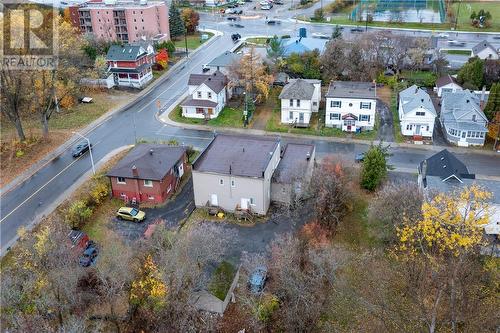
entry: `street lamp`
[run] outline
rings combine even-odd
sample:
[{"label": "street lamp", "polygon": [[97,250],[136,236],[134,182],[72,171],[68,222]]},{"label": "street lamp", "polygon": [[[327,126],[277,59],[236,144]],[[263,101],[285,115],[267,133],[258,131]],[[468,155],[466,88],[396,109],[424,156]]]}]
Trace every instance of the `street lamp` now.
[{"label": "street lamp", "polygon": [[72,133],[77,135],[86,140],[88,144],[89,148],[89,152],[91,161],[92,171],[95,176],[96,171],[95,173],[94,159],[93,161],[92,149],[91,144],[89,139],[78,132],[74,131]]}]

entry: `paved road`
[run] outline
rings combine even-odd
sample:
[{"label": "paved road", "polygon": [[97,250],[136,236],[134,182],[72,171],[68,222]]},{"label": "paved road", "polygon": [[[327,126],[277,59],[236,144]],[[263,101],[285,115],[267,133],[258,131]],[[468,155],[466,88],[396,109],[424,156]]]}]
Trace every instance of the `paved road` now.
[{"label": "paved road", "polygon": [[[157,86],[128,108],[107,118],[102,124],[87,134],[94,146],[94,160],[98,161],[115,148],[134,143],[136,139],[159,140],[168,140],[174,138],[183,143],[191,145],[199,149],[204,148],[213,136],[210,131],[187,130],[162,124],[156,120],[155,115],[158,110],[156,104],[159,99],[162,109],[171,106],[187,89],[188,74],[200,72],[201,66],[233,46],[229,36],[234,30],[225,23],[219,23],[205,19],[201,26],[213,28],[218,27],[225,32],[224,36],[217,38],[201,51],[195,54],[185,65],[169,76],[169,79]],[[81,178],[91,168],[88,154],[76,159],[71,158],[71,152],[67,151],[43,167],[30,178],[9,192],[2,195],[0,202],[0,254],[4,254],[6,249],[15,239],[18,228],[22,226],[27,227],[50,211],[49,205],[61,196],[64,190]],[[500,157],[466,153],[458,156],[469,165],[472,172],[488,175],[499,175]],[[367,149],[366,145],[351,143],[337,143],[315,139],[318,156],[333,153],[352,161],[356,153]],[[424,158],[433,154],[428,150],[394,148],[391,162],[398,167],[414,170],[417,163]],[[284,24],[280,27],[270,27],[264,23],[262,18],[248,23],[248,28],[238,31],[244,36],[262,34],[264,29],[269,29],[270,34],[282,34],[295,32],[293,25]],[[312,27],[310,31],[325,31],[333,27]]]}]

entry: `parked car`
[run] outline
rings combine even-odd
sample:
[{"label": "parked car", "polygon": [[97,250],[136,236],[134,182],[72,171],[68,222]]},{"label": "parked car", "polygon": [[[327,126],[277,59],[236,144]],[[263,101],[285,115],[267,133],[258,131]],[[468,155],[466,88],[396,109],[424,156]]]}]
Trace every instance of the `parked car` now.
[{"label": "parked car", "polygon": [[350,31],[353,32],[361,32],[365,31],[363,29],[359,27],[354,27],[356,28],[351,28]]},{"label": "parked car", "polygon": [[72,156],[74,157],[78,157],[82,155],[89,150],[92,146],[92,144],[90,144],[90,148],[88,142],[85,140],[82,141],[80,141],[72,150]]},{"label": "parked car", "polygon": [[238,15],[239,15],[243,14],[243,10],[239,9],[235,9],[237,10],[234,10],[234,13]]},{"label": "parked car", "polygon": [[283,1],[279,0],[275,0],[273,3],[277,5],[282,5],[285,3]]},{"label": "parked car", "polygon": [[241,35],[239,33],[235,33],[231,35],[231,37],[233,41],[233,42],[237,42],[240,38],[241,40]]},{"label": "parked car", "polygon": [[440,33],[436,36],[439,38],[449,38],[449,35],[445,33]]},{"label": "parked car", "polygon": [[241,24],[237,23],[233,25],[235,26],[234,27],[240,28],[244,28],[245,27]]},{"label": "parked car", "polygon": [[228,5],[227,8],[237,8],[238,6],[238,4],[236,3],[232,3]]},{"label": "parked car", "polygon": [[451,46],[458,46],[460,47],[465,46],[465,42],[454,40],[449,40],[448,43]]},{"label": "parked car", "polygon": [[236,21],[239,19],[236,17],[231,16],[226,18],[228,19],[226,20],[232,21]]},{"label": "parked car", "polygon": [[77,230],[71,230],[69,234],[68,233],[68,237],[71,243],[71,248],[80,251],[84,250],[87,246],[89,242],[89,238],[88,235],[81,231]]},{"label": "parked car", "polygon": [[255,293],[259,293],[263,290],[265,282],[267,278],[267,268],[264,266],[259,266],[250,274],[248,282],[249,288],[251,292]]},{"label": "parked car", "polygon": [[79,257],[79,262],[80,266],[84,267],[88,267],[94,265],[97,259],[98,253],[97,245],[92,241],[90,241],[87,246],[87,247],[80,258]]},{"label": "parked car", "polygon": [[236,4],[241,5],[245,5],[246,2],[244,0],[240,0],[236,2],[238,3]]},{"label": "parked car", "polygon": [[277,20],[269,20],[265,22],[269,25],[277,25],[281,24],[281,21]]},{"label": "parked car", "polygon": [[272,5],[268,4],[267,5],[263,5],[261,6],[261,10],[270,10],[272,7]]},{"label": "parked car", "polygon": [[269,2],[267,1],[261,1],[258,3],[262,6],[269,5]]},{"label": "parked car", "polygon": [[361,152],[363,153],[359,153],[355,155],[355,161],[356,163],[360,163],[364,161],[365,156],[365,152]]},{"label": "parked car", "polygon": [[313,33],[312,36],[313,38],[326,39],[330,39],[331,35],[329,35],[325,33]]},{"label": "parked car", "polygon": [[129,207],[122,207],[117,211],[116,215],[118,219],[123,220],[127,220],[135,222],[139,222],[144,220],[146,217],[146,213],[135,208]]}]

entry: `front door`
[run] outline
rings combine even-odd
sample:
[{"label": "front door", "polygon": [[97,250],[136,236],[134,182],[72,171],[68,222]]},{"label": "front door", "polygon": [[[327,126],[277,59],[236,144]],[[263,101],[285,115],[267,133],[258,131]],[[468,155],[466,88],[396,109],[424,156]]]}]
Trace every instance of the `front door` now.
[{"label": "front door", "polygon": [[416,129],[415,133],[416,135],[420,135],[421,133],[421,125],[416,125]]},{"label": "front door", "polygon": [[212,193],[210,202],[212,206],[218,206],[218,199],[217,194],[213,194]]},{"label": "front door", "polygon": [[299,123],[304,123],[304,113],[299,113]]}]

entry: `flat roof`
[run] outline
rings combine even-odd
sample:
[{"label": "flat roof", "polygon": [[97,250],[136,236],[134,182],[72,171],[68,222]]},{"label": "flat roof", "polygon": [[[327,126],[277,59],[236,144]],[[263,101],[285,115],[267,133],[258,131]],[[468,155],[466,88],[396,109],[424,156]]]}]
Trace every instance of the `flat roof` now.
[{"label": "flat roof", "polygon": [[202,152],[193,165],[193,170],[200,172],[214,173],[239,176],[250,177],[263,178],[264,172],[267,168],[271,159],[273,153],[278,146],[280,141],[278,137],[228,134],[217,134],[207,148]]}]

